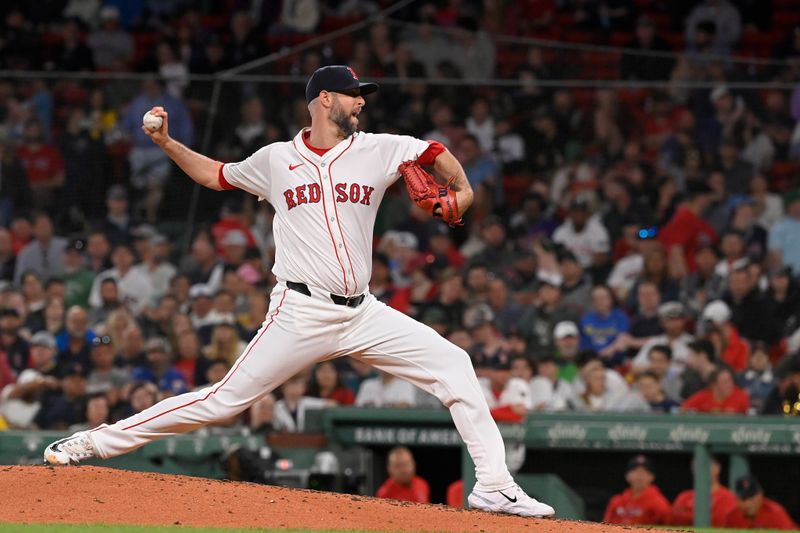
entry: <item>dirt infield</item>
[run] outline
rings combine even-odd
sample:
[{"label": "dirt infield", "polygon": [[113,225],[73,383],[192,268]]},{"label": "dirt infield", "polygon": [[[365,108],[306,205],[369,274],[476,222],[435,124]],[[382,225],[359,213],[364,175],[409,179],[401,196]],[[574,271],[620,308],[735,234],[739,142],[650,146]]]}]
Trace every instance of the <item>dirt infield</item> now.
[{"label": "dirt infield", "polygon": [[419,505],[364,497],[162,474],[134,472],[88,466],[55,468],[40,466],[0,466],[0,522],[27,523],[88,523],[233,527],[298,528],[410,532],[474,532],[497,533],[520,532],[554,533],[566,531],[580,533],[620,533],[631,529],[590,523],[530,519],[454,509],[439,505]]}]

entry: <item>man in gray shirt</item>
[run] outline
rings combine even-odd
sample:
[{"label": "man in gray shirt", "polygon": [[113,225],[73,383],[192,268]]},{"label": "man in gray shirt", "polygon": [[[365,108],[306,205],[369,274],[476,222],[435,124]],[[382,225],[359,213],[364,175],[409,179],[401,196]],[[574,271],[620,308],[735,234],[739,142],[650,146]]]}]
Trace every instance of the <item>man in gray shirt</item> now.
[{"label": "man in gray shirt", "polygon": [[67,244],[67,240],[61,237],[54,236],[52,221],[46,213],[40,212],[33,215],[33,233],[34,237],[20,252],[17,258],[14,281],[18,286],[24,273],[30,271],[36,272],[44,281],[63,272],[64,268],[63,260]]}]

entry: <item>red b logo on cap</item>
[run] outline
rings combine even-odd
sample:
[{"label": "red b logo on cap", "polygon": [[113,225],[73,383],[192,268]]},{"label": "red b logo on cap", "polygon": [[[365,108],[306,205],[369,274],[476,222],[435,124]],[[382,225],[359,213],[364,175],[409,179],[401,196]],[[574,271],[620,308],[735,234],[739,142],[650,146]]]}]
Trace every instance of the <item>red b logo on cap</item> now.
[{"label": "red b logo on cap", "polygon": [[355,71],[350,67],[348,65],[347,69],[351,74],[354,79],[359,80],[359,78]]}]

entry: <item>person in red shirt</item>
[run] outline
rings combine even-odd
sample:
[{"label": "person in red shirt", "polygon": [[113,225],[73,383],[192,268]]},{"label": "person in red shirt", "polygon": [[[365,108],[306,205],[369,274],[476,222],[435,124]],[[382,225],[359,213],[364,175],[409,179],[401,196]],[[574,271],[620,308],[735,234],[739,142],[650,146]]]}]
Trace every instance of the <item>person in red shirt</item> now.
[{"label": "person in red shirt", "polygon": [[399,446],[392,449],[389,453],[387,464],[387,469],[389,477],[379,488],[376,493],[377,498],[386,498],[419,503],[430,503],[430,491],[428,483],[422,478],[416,475],[416,465],[411,451],[407,447]]},{"label": "person in red shirt", "polygon": [[731,321],[732,313],[729,306],[723,300],[715,300],[708,303],[702,312],[701,319],[709,339],[715,346],[717,352],[722,360],[737,372],[744,371],[748,366],[750,348],[748,343],[741,338],[738,330]]},{"label": "person in red shirt", "polygon": [[321,398],[336,401],[338,405],[352,405],[355,401],[355,396],[352,390],[342,385],[338,371],[332,361],[325,361],[315,366],[308,388],[308,396]]},{"label": "person in red shirt", "polygon": [[667,250],[671,262],[678,261],[684,266],[687,272],[696,272],[695,253],[702,246],[714,243],[717,239],[716,231],[702,218],[703,213],[713,204],[713,191],[705,182],[693,181],[687,184],[688,199],[679,206],[670,220],[662,227],[658,238]]},{"label": "person in red shirt", "polygon": [[446,502],[448,506],[459,508],[463,508],[463,493],[464,483],[462,478],[451,483],[446,490]]},{"label": "person in red shirt", "polygon": [[26,172],[33,195],[34,202],[39,208],[50,204],[54,189],[61,186],[64,181],[64,162],[61,153],[54,147],[44,143],[44,137],[41,123],[36,120],[31,120],[26,124],[24,132],[24,141],[17,150],[17,154]]},{"label": "person in red shirt", "polygon": [[711,373],[708,387],[696,393],[683,402],[681,409],[685,411],[692,411],[704,413],[737,413],[746,414],[751,406],[748,393],[735,385],[733,373],[729,368],[721,367]]},{"label": "person in red shirt", "polygon": [[[716,459],[712,458],[710,470],[711,486],[711,526],[716,527],[723,527],[729,514],[736,508],[738,504],[735,494],[720,483],[720,464]],[[672,506],[672,513],[670,523],[674,525],[685,525],[690,526],[694,524],[694,500],[695,494],[694,490],[687,490],[678,494]]]},{"label": "person in red shirt", "polygon": [[633,525],[659,525],[668,523],[671,511],[669,501],[653,483],[655,477],[652,464],[645,455],[636,455],[629,461],[625,477],[630,487],[623,492],[611,498],[607,507],[603,521],[610,524]]},{"label": "person in red shirt", "polygon": [[738,479],[735,486],[736,494],[738,498],[738,506],[727,517],[724,527],[731,528],[764,529],[793,530],[798,529],[797,525],[779,503],[765,497],[761,486],[755,477],[748,475]]}]

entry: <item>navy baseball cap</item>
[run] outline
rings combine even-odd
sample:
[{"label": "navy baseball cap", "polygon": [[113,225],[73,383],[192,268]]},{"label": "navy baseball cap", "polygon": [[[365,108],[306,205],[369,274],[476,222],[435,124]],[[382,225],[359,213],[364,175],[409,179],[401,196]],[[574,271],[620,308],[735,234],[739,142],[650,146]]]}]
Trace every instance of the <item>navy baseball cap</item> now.
[{"label": "navy baseball cap", "polygon": [[344,65],[330,65],[318,69],[313,73],[306,86],[306,95],[307,103],[318,97],[321,91],[338,92],[350,91],[358,88],[360,96],[362,96],[373,93],[378,90],[379,86],[374,83],[362,83],[353,69]]},{"label": "navy baseball cap", "polygon": [[628,462],[626,470],[626,473],[637,468],[642,467],[652,474],[654,471],[652,463],[648,457],[644,455],[640,454],[631,458]]},{"label": "navy baseball cap", "polygon": [[753,497],[760,493],[763,489],[757,479],[751,475],[747,475],[738,479],[735,484],[735,493],[742,499],[748,499]]}]

